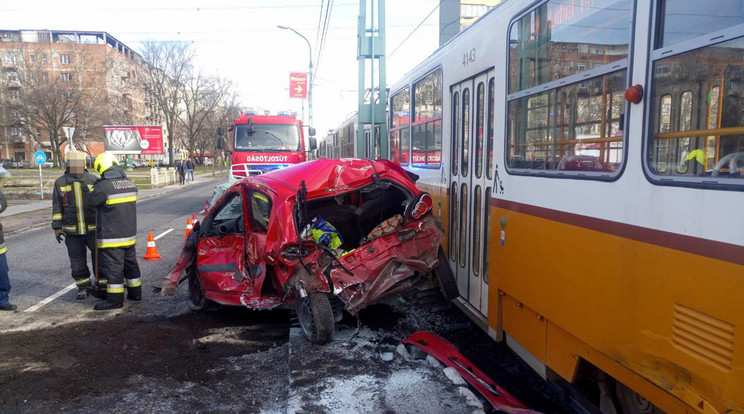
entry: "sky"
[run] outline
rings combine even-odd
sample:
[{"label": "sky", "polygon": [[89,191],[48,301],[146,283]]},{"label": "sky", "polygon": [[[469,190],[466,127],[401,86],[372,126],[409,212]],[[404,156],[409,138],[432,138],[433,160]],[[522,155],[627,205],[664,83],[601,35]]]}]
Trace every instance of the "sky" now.
[{"label": "sky", "polygon": [[[333,0],[326,38],[319,61],[317,57],[321,4],[328,0],[280,0],[272,1],[244,0],[133,0],[126,2],[108,2],[85,0],[71,2],[26,0],[0,3],[0,29],[11,30],[25,29],[106,31],[135,50],[139,50],[142,40],[192,41],[197,55],[197,64],[205,70],[233,80],[245,106],[275,111],[288,110],[302,114],[303,100],[289,97],[289,72],[307,72],[309,56],[307,43],[291,31],[278,29],[277,25],[292,27],[308,39],[313,50],[315,71],[313,115],[318,137],[324,137],[327,130],[336,128],[356,111],[358,75],[356,28],[359,11],[358,0]],[[392,84],[433,52],[438,46],[438,0],[387,0],[387,84]],[[307,118],[307,105],[305,101],[305,118]]]}]

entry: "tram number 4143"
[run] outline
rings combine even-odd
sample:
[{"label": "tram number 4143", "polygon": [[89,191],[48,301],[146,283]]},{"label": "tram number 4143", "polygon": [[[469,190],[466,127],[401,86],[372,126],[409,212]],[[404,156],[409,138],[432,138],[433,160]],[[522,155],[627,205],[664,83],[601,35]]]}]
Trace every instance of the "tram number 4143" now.
[{"label": "tram number 4143", "polygon": [[473,48],[472,49],[463,54],[462,62],[463,66],[466,66],[471,63],[474,63],[476,59],[476,50],[477,49]]}]

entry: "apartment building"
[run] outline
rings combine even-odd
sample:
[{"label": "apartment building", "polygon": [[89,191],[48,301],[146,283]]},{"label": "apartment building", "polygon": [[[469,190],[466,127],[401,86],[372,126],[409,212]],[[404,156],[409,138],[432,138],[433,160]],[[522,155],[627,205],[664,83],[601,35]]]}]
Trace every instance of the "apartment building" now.
[{"label": "apartment building", "polygon": [[0,30],[0,158],[31,161],[34,151],[43,150],[51,157],[64,153],[66,142],[61,126],[75,126],[75,146],[93,155],[103,151],[103,136],[102,125],[162,125],[162,116],[153,99],[143,89],[141,79],[149,68],[138,53],[106,32],[39,30]]}]

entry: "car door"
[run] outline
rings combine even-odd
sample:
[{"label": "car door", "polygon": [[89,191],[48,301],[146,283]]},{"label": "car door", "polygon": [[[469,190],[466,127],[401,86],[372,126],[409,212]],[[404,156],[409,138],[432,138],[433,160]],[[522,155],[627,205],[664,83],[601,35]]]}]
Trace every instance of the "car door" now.
[{"label": "car door", "polygon": [[197,270],[201,278],[206,297],[210,299],[210,292],[252,292],[252,285],[247,272],[245,259],[246,231],[245,221],[246,215],[244,191],[241,186],[236,186],[228,192],[214,208],[213,213],[204,221],[197,246]]}]

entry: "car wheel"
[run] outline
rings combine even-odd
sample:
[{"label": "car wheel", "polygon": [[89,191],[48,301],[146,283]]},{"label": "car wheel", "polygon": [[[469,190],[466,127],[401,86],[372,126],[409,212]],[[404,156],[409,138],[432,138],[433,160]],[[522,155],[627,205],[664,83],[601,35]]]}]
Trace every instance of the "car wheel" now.
[{"label": "car wheel", "polygon": [[335,334],[334,314],[327,294],[322,292],[312,292],[303,298],[299,298],[296,303],[297,309],[297,318],[304,335],[309,341],[315,344],[324,344],[332,340]]},{"label": "car wheel", "polygon": [[445,299],[452,300],[459,296],[459,292],[456,279],[449,265],[448,259],[441,246],[439,248],[438,258],[439,264],[433,271],[436,280]]},{"label": "car wheel", "polygon": [[192,270],[189,274],[188,279],[188,306],[190,310],[199,312],[207,310],[211,302],[205,297],[202,283],[200,277],[196,271]]}]

